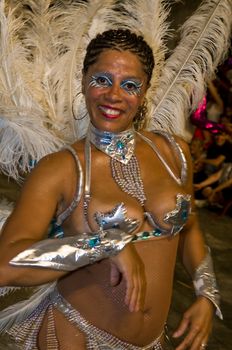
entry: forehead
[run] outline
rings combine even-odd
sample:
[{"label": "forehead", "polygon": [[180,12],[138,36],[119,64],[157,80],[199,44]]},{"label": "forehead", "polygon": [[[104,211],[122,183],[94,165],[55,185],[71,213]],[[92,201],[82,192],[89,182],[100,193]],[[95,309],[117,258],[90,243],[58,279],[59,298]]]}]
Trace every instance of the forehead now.
[{"label": "forehead", "polygon": [[114,74],[119,74],[127,76],[143,78],[147,75],[144,71],[143,66],[139,59],[137,55],[129,51],[123,51],[113,50],[109,50],[105,50],[100,53],[95,63],[89,67],[88,73],[92,74],[94,71],[103,72],[108,72]]}]

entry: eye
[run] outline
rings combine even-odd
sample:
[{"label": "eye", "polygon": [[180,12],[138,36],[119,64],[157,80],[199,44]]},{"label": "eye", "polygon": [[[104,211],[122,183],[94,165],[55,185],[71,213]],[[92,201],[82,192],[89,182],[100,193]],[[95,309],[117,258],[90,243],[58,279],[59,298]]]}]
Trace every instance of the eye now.
[{"label": "eye", "polygon": [[89,86],[96,87],[108,87],[112,85],[112,82],[110,78],[104,75],[94,75],[96,76],[92,76],[90,81]]},{"label": "eye", "polygon": [[121,83],[121,87],[130,94],[139,95],[141,92],[142,83],[141,82],[137,82],[132,80],[127,80],[129,81],[125,81]]}]

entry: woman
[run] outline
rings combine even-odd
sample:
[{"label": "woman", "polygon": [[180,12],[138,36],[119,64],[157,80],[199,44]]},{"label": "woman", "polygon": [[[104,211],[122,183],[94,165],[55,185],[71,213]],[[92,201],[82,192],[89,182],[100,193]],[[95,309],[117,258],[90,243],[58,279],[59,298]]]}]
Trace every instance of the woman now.
[{"label": "woman", "polygon": [[[190,211],[192,194],[191,157],[185,143],[181,140],[162,133],[143,131],[137,133],[134,129],[144,124],[145,98],[154,66],[154,59],[150,48],[143,39],[128,30],[109,30],[93,39],[89,44],[84,62],[82,88],[91,122],[87,137],[76,142],[70,147],[42,159],[28,178],[16,207],[3,229],[0,248],[0,285],[32,286],[58,280],[57,288],[44,298],[34,311],[21,322],[16,323],[8,332],[18,343],[23,342],[22,349],[132,349],[164,349],[163,331],[171,299],[172,282],[177,250],[195,283],[197,300],[185,314],[173,337],[185,335],[177,349],[205,349],[210,332],[214,307],[218,303],[214,277],[209,265],[209,257],[194,213]],[[56,216],[56,238],[64,233],[64,238],[45,240],[51,219]],[[207,271],[207,287],[202,270]]]}]

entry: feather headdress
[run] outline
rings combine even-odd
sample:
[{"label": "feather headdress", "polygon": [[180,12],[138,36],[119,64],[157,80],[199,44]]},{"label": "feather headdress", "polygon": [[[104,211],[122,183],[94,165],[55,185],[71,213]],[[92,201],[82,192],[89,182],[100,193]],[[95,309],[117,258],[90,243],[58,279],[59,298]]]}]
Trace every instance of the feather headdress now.
[{"label": "feather headdress", "polygon": [[203,97],[207,80],[212,78],[216,68],[225,55],[228,50],[232,20],[232,11],[231,0],[206,0],[199,8],[184,24],[181,31],[182,35],[180,42],[172,54],[167,60],[160,81],[158,88],[153,95],[153,108],[150,129],[161,129],[181,136],[186,139],[192,136],[188,132],[188,122],[191,111],[195,109]]},{"label": "feather headdress", "polygon": [[151,119],[150,128],[163,129],[186,137],[186,125],[190,111],[195,108],[203,94],[206,78],[212,74],[227,48],[231,22],[231,11],[230,0],[206,0],[195,14],[184,24],[180,43],[166,62],[164,69],[165,39],[168,33],[167,21],[168,11],[165,0],[141,1],[132,1],[94,0],[90,2],[80,1],[73,4],[54,3],[50,0],[23,0],[13,9],[1,2],[1,68],[0,72],[1,120],[0,162],[2,171],[17,179],[20,173],[30,170],[30,160],[38,161],[44,155],[60,148],[63,143],[71,142],[87,133],[88,117],[82,118],[87,112],[81,90],[82,64],[88,42],[98,33],[110,28],[124,27],[143,35],[152,48],[155,57],[156,65],[148,95]]},{"label": "feather headdress", "polygon": [[49,119],[43,104],[41,95],[40,80],[35,79],[35,68],[29,48],[23,45],[19,33],[23,34],[23,27],[26,21],[22,16],[18,16],[17,8],[12,9],[8,8],[7,14],[5,14],[5,5],[3,0],[0,5],[0,23],[1,27],[0,48],[0,157],[1,171],[18,180],[20,179],[20,174],[30,170],[31,160],[36,161],[46,154],[56,150],[63,144],[63,140],[55,135],[49,128]]}]

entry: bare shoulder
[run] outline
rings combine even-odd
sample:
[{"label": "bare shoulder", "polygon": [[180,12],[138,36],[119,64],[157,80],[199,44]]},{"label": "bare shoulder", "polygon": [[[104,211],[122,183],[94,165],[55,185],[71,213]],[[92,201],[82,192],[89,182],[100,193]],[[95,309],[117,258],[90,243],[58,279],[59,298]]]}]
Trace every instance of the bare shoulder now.
[{"label": "bare shoulder", "polygon": [[[170,152],[170,149],[171,145],[166,136],[165,138],[165,134],[157,132],[155,130],[153,131],[143,131],[142,134],[150,139],[158,148],[161,153],[164,152],[164,153],[169,152]],[[187,142],[185,141],[180,137],[176,135],[171,135],[180,147],[184,153],[187,158],[189,155],[189,146]]]},{"label": "bare shoulder", "polygon": [[67,179],[76,176],[77,172],[76,168],[75,161],[71,153],[68,150],[64,149],[63,150],[53,153],[47,155],[40,160],[32,171],[28,176],[25,183],[25,186],[30,186],[28,185],[37,186],[34,188],[49,187],[50,189],[54,188],[58,188],[62,189],[67,181]]},{"label": "bare shoulder", "polygon": [[192,157],[190,151],[189,143],[188,143],[180,137],[176,135],[173,135],[173,136],[175,140],[178,144],[183,152],[185,157],[188,164],[189,171],[192,167]]}]

